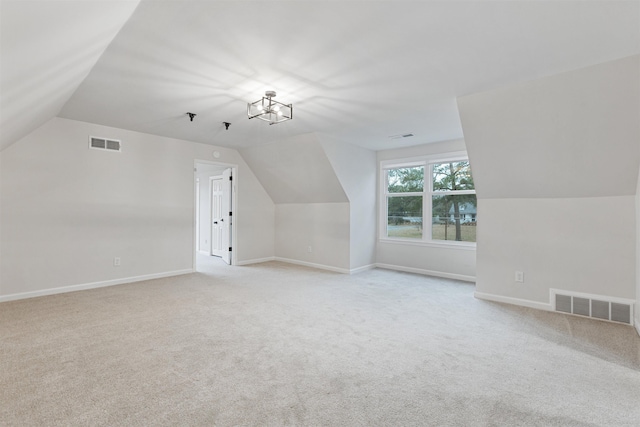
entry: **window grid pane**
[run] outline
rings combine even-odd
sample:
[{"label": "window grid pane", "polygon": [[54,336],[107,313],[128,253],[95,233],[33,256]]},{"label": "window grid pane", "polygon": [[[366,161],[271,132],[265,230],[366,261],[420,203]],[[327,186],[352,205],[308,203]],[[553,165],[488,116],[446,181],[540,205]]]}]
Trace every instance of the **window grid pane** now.
[{"label": "window grid pane", "polygon": [[387,237],[403,238],[418,239],[422,239],[423,211],[422,206],[423,200],[423,196],[404,196],[400,197],[387,197]]},{"label": "window grid pane", "polygon": [[452,161],[450,162],[436,163],[431,165],[432,177],[432,191],[436,192],[445,191],[473,190],[475,189],[470,166],[469,161]]},{"label": "window grid pane", "polygon": [[475,195],[438,195],[432,195],[432,205],[431,238],[434,240],[440,240],[470,242],[476,242],[476,237],[477,211],[476,212],[477,200]]},{"label": "window grid pane", "polygon": [[396,168],[387,170],[387,193],[423,192],[424,188],[424,166],[418,166],[416,167]]}]

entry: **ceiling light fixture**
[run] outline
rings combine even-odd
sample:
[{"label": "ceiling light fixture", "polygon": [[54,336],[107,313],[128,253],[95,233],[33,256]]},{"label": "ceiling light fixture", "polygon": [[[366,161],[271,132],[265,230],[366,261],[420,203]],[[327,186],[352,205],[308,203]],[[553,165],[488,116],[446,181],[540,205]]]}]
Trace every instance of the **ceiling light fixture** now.
[{"label": "ceiling light fixture", "polygon": [[252,103],[248,103],[247,109],[248,119],[257,118],[269,122],[270,125],[292,119],[292,115],[293,111],[292,104],[286,104],[278,102],[272,99],[276,96],[276,91],[266,91],[264,97]]}]

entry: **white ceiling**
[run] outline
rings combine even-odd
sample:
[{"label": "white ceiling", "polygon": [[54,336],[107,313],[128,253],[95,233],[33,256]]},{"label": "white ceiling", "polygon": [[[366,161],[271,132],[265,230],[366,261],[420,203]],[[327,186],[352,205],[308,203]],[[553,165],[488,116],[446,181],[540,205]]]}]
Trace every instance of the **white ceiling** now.
[{"label": "white ceiling", "polygon": [[[307,133],[316,133],[377,150],[463,137],[456,102],[457,97],[640,53],[640,1],[150,1],[43,1],[15,2],[2,0],[2,76],[0,89],[2,97],[2,148],[54,116],[233,148],[248,147]],[[294,120],[275,125],[246,118],[246,103],[260,98],[266,90],[277,90],[277,100],[294,104]],[[413,132],[413,138],[392,139],[388,136]],[[198,114],[191,123],[186,112]],[[223,121],[232,122],[229,131],[224,129]]]}]

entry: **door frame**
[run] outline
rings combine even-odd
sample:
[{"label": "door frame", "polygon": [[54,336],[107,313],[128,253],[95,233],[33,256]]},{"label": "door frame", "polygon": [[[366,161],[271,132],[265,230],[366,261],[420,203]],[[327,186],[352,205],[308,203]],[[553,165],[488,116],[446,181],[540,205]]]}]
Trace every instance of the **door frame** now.
[{"label": "door frame", "polygon": [[[232,248],[230,260],[232,265],[237,265],[237,261],[238,241],[237,237],[238,221],[237,209],[238,203],[238,184],[239,180],[238,165],[230,163],[210,161],[202,159],[194,159],[194,182],[193,186],[194,190],[193,220],[192,229],[193,243],[192,247],[193,271],[196,271],[197,266],[196,239],[200,239],[196,232],[196,217],[199,213],[196,209],[196,197],[195,193],[197,190],[197,168],[198,164],[202,164],[218,166],[227,168],[231,168],[232,172],[231,199],[231,205],[232,219],[230,240]],[[199,207],[202,209],[202,202]]]},{"label": "door frame", "polygon": [[[195,219],[195,235],[196,237],[194,242],[195,244],[195,251],[196,253],[200,251],[200,240],[198,237],[200,233],[200,225],[201,227],[199,215],[200,207],[200,180],[196,175],[195,192],[195,214],[196,212]],[[195,176],[195,170],[194,173]]]}]

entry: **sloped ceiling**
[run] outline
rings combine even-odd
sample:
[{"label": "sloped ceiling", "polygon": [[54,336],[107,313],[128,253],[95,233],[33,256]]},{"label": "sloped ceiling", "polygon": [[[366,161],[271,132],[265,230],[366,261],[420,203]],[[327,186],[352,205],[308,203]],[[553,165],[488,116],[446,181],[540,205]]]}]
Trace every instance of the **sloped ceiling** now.
[{"label": "sloped ceiling", "polygon": [[[53,115],[153,134],[235,148],[248,147],[311,133],[325,133],[332,138],[376,150],[460,138],[462,131],[456,103],[457,97],[640,53],[640,13],[638,1],[306,1],[166,1],[142,0],[127,22],[136,2],[98,1],[35,1],[15,2],[2,0],[2,139],[4,147]],[[277,100],[294,104],[294,120],[273,126],[246,117],[246,103],[262,96],[266,90],[277,90]],[[388,137],[409,132],[415,137],[392,140]],[[185,112],[198,114],[192,123]],[[221,122],[233,123],[227,132]]]},{"label": "sloped ceiling", "polygon": [[640,163],[640,54],[629,57],[524,83],[504,87],[497,90],[461,97],[458,101],[478,197],[485,198],[572,198],[635,195]]},{"label": "sloped ceiling", "polygon": [[270,144],[241,149],[240,152],[275,204],[296,203],[337,203],[349,201],[345,192],[317,136],[313,134],[307,134]]},{"label": "sloped ceiling", "polygon": [[0,1],[0,57],[0,151],[57,115],[91,70],[109,44],[129,18],[138,5],[138,1]]}]

